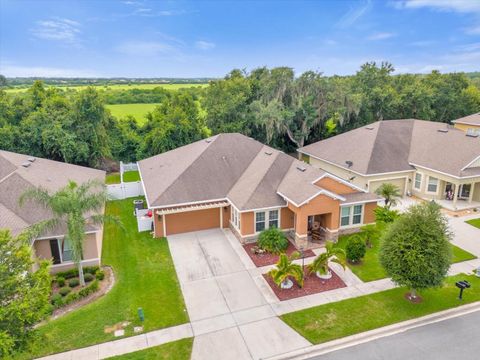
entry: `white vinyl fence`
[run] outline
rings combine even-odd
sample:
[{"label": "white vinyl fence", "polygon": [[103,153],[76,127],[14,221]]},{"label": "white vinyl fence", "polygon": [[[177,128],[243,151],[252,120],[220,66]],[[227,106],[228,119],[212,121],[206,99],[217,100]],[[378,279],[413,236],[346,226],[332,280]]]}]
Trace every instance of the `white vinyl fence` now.
[{"label": "white vinyl fence", "polygon": [[107,185],[107,192],[110,199],[117,200],[123,199],[145,195],[143,189],[141,181],[133,182],[123,182],[123,176],[124,172],[131,171],[137,171],[139,166],[135,163],[130,163],[126,164],[120,161],[120,172],[121,184],[113,184]]}]

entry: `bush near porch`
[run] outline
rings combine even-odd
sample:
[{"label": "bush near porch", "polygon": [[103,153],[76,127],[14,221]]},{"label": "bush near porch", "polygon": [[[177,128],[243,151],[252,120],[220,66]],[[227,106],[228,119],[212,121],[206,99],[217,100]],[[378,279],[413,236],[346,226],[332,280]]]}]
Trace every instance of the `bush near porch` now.
[{"label": "bush near porch", "polygon": [[[362,281],[367,282],[382,279],[387,277],[386,273],[380,263],[378,255],[380,247],[380,240],[381,232],[378,235],[371,238],[371,248],[368,247],[364,258],[357,264],[348,263],[347,265],[355,275],[359,277]],[[456,263],[469,260],[475,259],[476,256],[452,244],[452,263]],[[358,232],[360,233],[340,236],[336,246],[345,249],[350,238],[354,236],[360,236],[365,238],[364,232]]]},{"label": "bush near porch", "polygon": [[111,291],[94,302],[39,327],[37,341],[33,342],[29,353],[16,354],[18,359],[28,359],[78,348],[116,339],[111,332],[107,333],[105,329],[121,322],[128,321],[132,323],[124,329],[126,336],[133,336],[133,326],[140,325],[137,314],[138,307],[142,307],[145,313],[144,332],[188,322],[188,317],[167,242],[163,239],[153,239],[148,232],[142,233],[137,232],[136,219],[133,215],[132,199],[107,202],[106,214],[118,216],[125,227],[125,231],[112,224],[105,224],[104,231],[102,262],[113,267],[116,282]]},{"label": "bush near porch", "polygon": [[[314,344],[318,344],[400,322],[456,307],[469,303],[480,301],[480,278],[475,276],[457,275],[446,279],[445,285],[441,288],[422,291],[423,303],[414,304],[404,299],[404,294],[409,290],[403,287],[396,288],[372,294],[314,307],[299,311],[286,314],[281,317],[286,323],[308,340]],[[463,302],[458,300],[459,289],[455,287],[455,281],[465,280],[469,281],[472,287],[464,292]]]}]

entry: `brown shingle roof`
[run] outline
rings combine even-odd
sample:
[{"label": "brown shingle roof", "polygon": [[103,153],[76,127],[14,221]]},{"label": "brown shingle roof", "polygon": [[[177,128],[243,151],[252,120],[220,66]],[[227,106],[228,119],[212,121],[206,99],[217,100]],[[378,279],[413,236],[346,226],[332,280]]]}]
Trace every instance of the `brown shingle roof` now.
[{"label": "brown shingle roof", "polygon": [[463,124],[480,126],[480,112],[474,114],[457,119],[451,122],[455,123],[458,123]]},{"label": "brown shingle roof", "polygon": [[355,172],[368,175],[382,173],[413,170],[413,165],[418,165],[455,176],[467,176],[463,168],[480,155],[480,142],[478,138],[466,136],[465,132],[449,127],[442,123],[411,119],[395,120],[380,121],[316,143],[303,147],[297,151],[319,158],[348,170],[347,161],[352,161],[353,165],[349,169]]},{"label": "brown shingle roof", "polygon": [[[172,205],[224,199],[228,199],[240,210],[247,210],[286,205],[285,197],[299,204],[316,194],[323,189],[311,184],[325,173],[324,172],[256,141],[240,134],[221,134],[211,138],[208,143],[204,140],[140,161],[139,167],[150,207],[167,207]],[[167,175],[169,186],[165,186],[164,170],[177,175],[175,180],[171,174]],[[188,157],[188,161],[184,160],[182,156]],[[177,164],[171,159],[178,159]]]},{"label": "brown shingle roof", "polygon": [[[0,150],[0,228],[8,228],[15,234],[17,234],[27,227],[35,223],[51,218],[51,213],[41,205],[30,201],[21,206],[19,204],[19,198],[28,188],[35,187],[42,187],[50,192],[54,192],[67,185],[68,181],[72,180],[80,184],[92,179],[98,179],[103,182],[105,178],[105,172],[103,171],[75,165],[39,158],[37,158],[27,167],[22,166],[23,163],[27,163],[30,156]],[[59,235],[63,235],[65,230],[62,226],[57,229],[53,230],[48,234]]]}]

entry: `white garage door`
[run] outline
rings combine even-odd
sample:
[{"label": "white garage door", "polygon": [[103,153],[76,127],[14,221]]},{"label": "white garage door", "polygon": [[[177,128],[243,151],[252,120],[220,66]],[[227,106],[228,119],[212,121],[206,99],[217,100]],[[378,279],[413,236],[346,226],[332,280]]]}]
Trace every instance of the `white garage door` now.
[{"label": "white garage door", "polygon": [[395,185],[400,189],[400,193],[403,195],[405,192],[405,178],[395,178],[397,179],[393,179],[383,180],[373,181],[369,183],[369,192],[373,193],[384,183],[390,183]]}]

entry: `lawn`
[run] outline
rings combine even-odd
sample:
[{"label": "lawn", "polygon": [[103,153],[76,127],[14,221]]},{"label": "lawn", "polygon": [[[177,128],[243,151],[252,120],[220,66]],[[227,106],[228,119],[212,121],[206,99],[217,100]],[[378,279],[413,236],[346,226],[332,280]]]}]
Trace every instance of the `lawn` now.
[{"label": "lawn", "polygon": [[465,222],[475,227],[480,228],[480,218],[475,219],[468,220]]},{"label": "lawn", "polygon": [[[312,343],[317,344],[340,338],[415,318],[480,300],[480,278],[473,276],[459,275],[447,279],[445,286],[439,289],[432,289],[419,292],[424,301],[418,304],[413,304],[403,298],[407,290],[404,288],[397,288],[359,297],[319,306],[283,315],[282,319],[294,329]],[[464,301],[458,300],[458,289],[454,285],[457,280],[468,280],[473,287],[464,291]]]},{"label": "lawn", "polygon": [[135,103],[133,104],[113,104],[105,105],[111,112],[113,116],[119,118],[123,118],[129,115],[133,116],[141,126],[145,121],[145,116],[147,113],[152,111],[155,107],[159,105],[158,103]]},{"label": "lawn", "polygon": [[112,334],[104,332],[104,328],[125,321],[132,322],[126,329],[126,336],[133,336],[133,325],[139,325],[137,310],[141,306],[145,312],[144,331],[168,327],[188,322],[188,317],[166,239],[155,239],[147,232],[137,233],[136,218],[132,215],[133,209],[132,199],[107,202],[106,213],[120,218],[126,230],[112,224],[105,225],[102,258],[103,264],[109,265],[114,269],[116,282],[112,290],[102,298],[65,316],[39,327],[38,331],[39,339],[32,346],[31,353],[19,355],[18,358],[30,358],[82,347],[115,339]]},{"label": "lawn", "polygon": [[[205,87],[209,84],[190,83],[180,84],[158,83],[156,84],[124,84],[102,85],[90,85],[100,90],[117,90],[140,89],[153,89],[157,87],[161,87],[170,90],[176,90],[184,88],[197,87]],[[55,87],[66,90],[70,89],[77,90],[82,90],[89,86],[88,85],[70,86],[64,86],[46,85],[46,87]],[[26,87],[17,87],[5,89],[6,93],[14,93],[26,91],[30,86]]]},{"label": "lawn", "polygon": [[[385,271],[381,265],[379,259],[378,254],[380,247],[380,238],[372,239],[372,248],[368,248],[365,256],[361,263],[357,265],[351,264],[347,264],[354,274],[359,277],[362,281],[367,282],[382,279],[387,277]],[[475,259],[476,256],[452,244],[452,263],[456,263],[469,260]],[[355,234],[342,236],[340,237],[336,246],[338,246],[345,249],[348,240],[351,236],[355,236]]]},{"label": "lawn", "polygon": [[[133,182],[140,181],[140,175],[138,171],[127,171],[129,172],[125,172],[123,178],[124,178],[124,182]],[[116,172],[117,173],[110,173],[106,175],[106,184],[119,184],[120,182],[120,173]]]},{"label": "lawn", "polygon": [[158,346],[123,355],[116,356],[109,359],[116,360],[190,360],[193,343],[193,338],[188,338],[168,343]]}]

